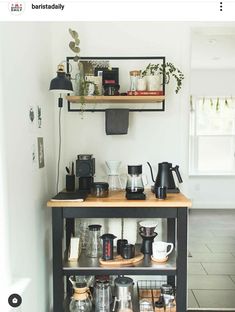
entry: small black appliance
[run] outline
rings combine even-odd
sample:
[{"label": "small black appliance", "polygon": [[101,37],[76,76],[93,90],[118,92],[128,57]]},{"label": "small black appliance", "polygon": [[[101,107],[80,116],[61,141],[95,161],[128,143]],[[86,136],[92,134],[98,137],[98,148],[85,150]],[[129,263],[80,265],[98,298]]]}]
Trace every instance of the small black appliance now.
[{"label": "small black appliance", "polygon": [[163,187],[163,186],[167,187],[167,193],[178,193],[180,192],[179,188],[176,187],[173,175],[173,171],[175,172],[178,179],[179,183],[182,183],[183,181],[180,174],[179,170],[179,166],[177,165],[174,167],[172,167],[172,163],[164,162],[158,164],[158,173],[156,179],[157,180],[154,180],[152,168],[149,162],[147,162],[150,168],[152,179],[154,183],[154,188],[153,186],[152,190],[155,194],[158,187]]},{"label": "small black appliance", "polygon": [[81,154],[77,156],[76,165],[76,175],[79,179],[79,190],[85,190],[90,192],[91,184],[92,183],[94,182],[95,166],[95,158],[91,157],[94,155],[90,154]]}]

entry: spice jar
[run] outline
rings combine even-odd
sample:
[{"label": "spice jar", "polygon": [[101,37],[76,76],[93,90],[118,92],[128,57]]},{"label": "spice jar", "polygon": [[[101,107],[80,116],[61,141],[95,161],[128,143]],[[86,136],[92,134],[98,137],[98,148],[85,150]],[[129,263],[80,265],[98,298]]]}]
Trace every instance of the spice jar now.
[{"label": "spice jar", "polygon": [[173,292],[173,287],[169,284],[162,284],[161,287],[161,293],[164,294],[173,295],[174,291]]},{"label": "spice jar", "polygon": [[130,91],[136,91],[138,86],[138,80],[140,76],[140,71],[136,70],[132,70],[134,71],[130,71]]}]

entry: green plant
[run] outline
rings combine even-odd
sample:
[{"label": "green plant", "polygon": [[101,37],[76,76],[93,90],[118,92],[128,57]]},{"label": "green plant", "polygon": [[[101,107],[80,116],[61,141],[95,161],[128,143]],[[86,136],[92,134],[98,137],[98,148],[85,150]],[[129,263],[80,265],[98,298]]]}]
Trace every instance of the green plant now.
[{"label": "green plant", "polygon": [[170,82],[171,78],[174,78],[176,82],[176,88],[175,92],[178,93],[182,86],[182,80],[184,79],[184,75],[178,68],[177,69],[173,63],[168,62],[164,64],[155,64],[149,63],[145,70],[141,72],[142,77],[149,75],[158,75],[156,74],[164,75],[164,83],[167,84]]},{"label": "green plant", "polygon": [[[78,69],[79,67],[79,63],[80,55],[79,57],[80,50],[80,46],[79,48],[80,42],[80,41],[78,33],[70,28],[69,27],[69,32],[71,36],[73,39],[73,41],[70,41],[69,44],[70,49],[76,54],[74,58],[73,57],[74,62],[77,62],[78,64]],[[79,91],[81,107],[81,110],[83,110],[85,105],[85,99],[84,94],[85,96],[85,90],[86,86],[85,84],[84,77],[81,77],[79,83]]]},{"label": "green plant", "polygon": [[75,53],[76,53],[75,58],[74,56],[74,61],[77,62],[78,62],[79,58],[78,54],[80,53],[80,46],[79,48],[80,40],[78,34],[76,31],[69,28],[69,32],[72,37],[74,40],[69,42],[69,46],[71,50]]}]

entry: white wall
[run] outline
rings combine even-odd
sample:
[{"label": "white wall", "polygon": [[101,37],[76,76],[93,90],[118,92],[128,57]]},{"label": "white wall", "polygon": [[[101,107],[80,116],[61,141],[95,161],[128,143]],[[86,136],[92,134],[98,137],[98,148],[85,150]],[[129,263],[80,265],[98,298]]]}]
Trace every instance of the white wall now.
[{"label": "white wall", "polygon": [[[234,176],[213,176],[209,177],[203,176],[205,177],[190,177],[189,190],[190,195],[194,198],[194,206],[200,208],[234,208],[235,204],[235,194],[234,190],[235,178]],[[227,96],[234,95],[235,69],[226,69],[222,70],[216,69],[193,69],[191,73],[191,94],[195,96]]]},{"label": "white wall", "polygon": [[122,163],[122,172],[126,172],[126,165],[137,162],[144,164],[144,170],[149,176],[149,170],[146,164],[147,161],[151,162],[156,169],[158,162],[165,161],[170,161],[174,164],[179,164],[183,177],[187,177],[187,152],[184,148],[188,145],[186,129],[188,122],[188,107],[186,99],[188,84],[188,72],[190,60],[189,47],[189,28],[183,23],[133,23],[129,22],[121,23],[97,23],[83,23],[57,24],[54,28],[54,33],[60,33],[60,41],[56,42],[55,51],[63,57],[74,54],[67,48],[70,37],[68,31],[69,27],[77,30],[81,40],[81,56],[145,56],[166,55],[167,59],[173,62],[186,73],[186,77],[183,90],[176,96],[174,92],[174,83],[166,87],[169,92],[166,104],[166,113],[130,113],[130,125],[128,135],[118,136],[105,136],[105,124],[104,113],[85,113],[83,120],[78,113],[69,113],[64,109],[64,132],[64,158],[65,164],[76,157],[80,153],[93,153],[96,159],[97,167],[97,177],[101,177],[106,174],[103,162],[108,159],[120,159]]},{"label": "white wall", "polygon": [[[0,240],[1,252],[0,257],[1,277],[1,282],[4,287],[1,287],[0,305],[1,311],[7,311],[7,303],[6,299],[8,295],[8,290],[10,286],[11,280],[11,274],[9,261],[10,257],[9,252],[9,243],[8,245],[9,237],[9,213],[7,205],[7,201],[6,178],[7,172],[5,164],[6,163],[5,142],[5,134],[3,112],[4,105],[3,96],[2,82],[3,78],[2,71],[0,73],[0,146],[1,150],[0,157],[0,209],[1,218],[0,219]],[[0,51],[0,65],[2,60],[1,49]],[[1,32],[0,37],[1,39]]]},{"label": "white wall", "polygon": [[[188,131],[190,84],[191,74],[190,70],[191,56],[191,29],[195,30],[196,27],[226,27],[227,23],[153,22],[74,22],[72,23],[57,23],[53,28],[54,35],[59,34],[60,40],[55,41],[54,49],[62,59],[73,54],[68,47],[68,43],[71,39],[68,32],[69,27],[78,31],[81,41],[81,56],[130,56],[165,55],[167,60],[172,62],[182,70],[185,75],[182,91],[176,96],[174,92],[174,82],[167,87],[166,111],[162,113],[130,113],[130,128],[127,136],[106,136],[104,128],[104,113],[85,113],[83,120],[78,113],[69,113],[64,108],[64,166],[70,161],[75,159],[78,153],[93,153],[96,159],[98,180],[106,174],[104,164],[105,159],[120,159],[122,163],[122,172],[126,172],[126,165],[135,162],[142,163],[150,181],[150,177],[146,161],[150,161],[154,166],[156,171],[158,162],[168,161],[179,165],[184,182],[179,188],[193,200],[193,207],[222,208],[234,207],[233,182],[232,178],[199,177],[188,177]],[[221,193],[221,183],[226,186]],[[220,77],[219,81],[223,86],[224,82]],[[210,88],[213,89],[213,83]]]},{"label": "white wall", "polygon": [[[49,312],[52,298],[51,293],[51,271],[52,267],[51,242],[51,212],[46,206],[46,201],[55,193],[55,167],[54,138],[54,100],[48,92],[49,82],[53,75],[50,24],[44,23],[1,23],[1,33],[2,37],[1,44],[1,64],[3,99],[4,106],[3,111],[6,148],[6,158],[5,167],[7,171],[5,182],[7,188],[5,192],[8,213],[9,235],[7,242],[10,248],[10,267],[13,284],[15,279],[29,278],[30,282],[29,287],[23,296],[22,311]],[[37,137],[44,137],[45,167],[41,169],[38,168],[38,159],[33,163],[32,158],[33,144],[37,155]],[[38,128],[36,119],[32,125],[29,119],[29,110],[31,105],[35,111],[38,105],[42,108],[42,129]],[[1,152],[5,147],[1,146]]]},{"label": "white wall", "polygon": [[206,96],[226,96],[234,95],[234,87],[235,73],[235,69],[192,69],[191,74],[191,92],[193,95]]}]

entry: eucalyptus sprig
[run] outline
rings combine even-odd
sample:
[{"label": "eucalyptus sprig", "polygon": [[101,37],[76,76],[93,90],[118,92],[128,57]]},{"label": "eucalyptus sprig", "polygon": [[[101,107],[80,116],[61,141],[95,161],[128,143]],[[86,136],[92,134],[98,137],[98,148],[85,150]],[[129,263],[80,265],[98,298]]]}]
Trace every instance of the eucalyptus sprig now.
[{"label": "eucalyptus sprig", "polygon": [[72,37],[74,40],[75,41],[70,41],[69,44],[70,49],[75,53],[76,53],[75,58],[74,56],[74,60],[76,63],[79,59],[79,56],[78,55],[80,52],[80,46],[79,48],[80,40],[78,34],[76,31],[71,29],[72,28],[69,28],[69,32]]}]

